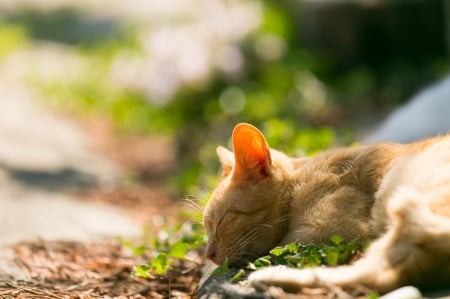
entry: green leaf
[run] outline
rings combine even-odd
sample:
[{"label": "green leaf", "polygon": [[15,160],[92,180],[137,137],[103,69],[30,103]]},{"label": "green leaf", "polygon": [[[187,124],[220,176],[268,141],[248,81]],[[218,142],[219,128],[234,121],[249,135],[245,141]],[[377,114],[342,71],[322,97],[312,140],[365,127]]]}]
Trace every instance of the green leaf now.
[{"label": "green leaf", "polygon": [[276,256],[280,256],[287,252],[288,251],[286,247],[277,247],[273,249],[269,252],[273,255]]},{"label": "green leaf", "polygon": [[147,247],[143,245],[138,245],[140,246],[136,246],[132,248],[132,251],[134,255],[138,256],[142,256],[144,255],[146,250],[147,250]]},{"label": "green leaf", "polygon": [[270,256],[263,256],[254,261],[254,265],[258,268],[267,267],[271,265],[272,264]]},{"label": "green leaf", "polygon": [[162,275],[166,273],[170,268],[170,266],[172,261],[168,258],[166,253],[159,253],[156,257],[151,260],[150,264],[153,271],[158,275]]},{"label": "green leaf", "polygon": [[181,259],[185,258],[186,254],[189,249],[190,245],[186,243],[181,241],[179,241],[174,243],[169,253],[170,256]]},{"label": "green leaf", "polygon": [[304,258],[301,254],[297,253],[297,254],[286,256],[285,259],[288,263],[290,265],[298,266],[302,264],[304,260]]},{"label": "green leaf", "polygon": [[379,294],[375,291],[371,292],[364,298],[367,299],[375,299],[379,298]]},{"label": "green leaf", "polygon": [[242,269],[241,269],[232,277],[231,282],[234,283],[235,283],[239,281],[244,278],[246,274],[244,270]]},{"label": "green leaf", "polygon": [[182,241],[185,243],[189,244],[190,248],[195,249],[196,249],[207,243],[207,237],[205,233],[202,229],[203,228],[192,226],[193,231],[192,235],[186,235],[182,237]]},{"label": "green leaf", "polygon": [[133,269],[132,275],[144,278],[149,278],[150,276],[150,272],[152,269],[153,268],[149,265],[145,264],[142,264],[135,266]]},{"label": "green leaf", "polygon": [[327,265],[331,266],[335,266],[338,265],[339,259],[339,252],[335,250],[334,250],[327,253],[326,258]]},{"label": "green leaf", "polygon": [[132,250],[133,245],[131,241],[129,240],[127,240],[121,237],[119,237],[118,240],[123,246],[131,250]]},{"label": "green leaf", "polygon": [[226,260],[222,263],[223,264],[219,266],[213,271],[212,275],[216,276],[221,275],[229,271],[228,260]]},{"label": "green leaf", "polygon": [[337,245],[341,244],[344,240],[341,236],[337,235],[333,235],[330,239],[333,244]]},{"label": "green leaf", "polygon": [[255,264],[251,262],[249,262],[246,268],[250,270],[257,270],[257,268]]},{"label": "green leaf", "polygon": [[293,243],[289,243],[286,247],[289,251],[293,253],[297,253],[299,249],[300,245],[300,244],[296,242],[291,242]]}]

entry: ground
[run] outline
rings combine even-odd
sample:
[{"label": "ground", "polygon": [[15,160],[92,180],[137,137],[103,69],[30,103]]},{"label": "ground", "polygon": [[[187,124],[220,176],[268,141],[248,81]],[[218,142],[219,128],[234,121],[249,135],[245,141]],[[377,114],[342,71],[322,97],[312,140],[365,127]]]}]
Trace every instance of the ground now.
[{"label": "ground", "polygon": [[[26,273],[27,280],[6,280],[0,284],[0,298],[103,298],[107,297],[130,298],[193,298],[199,281],[202,257],[198,256],[190,260],[176,261],[172,270],[163,276],[156,276],[146,279],[135,277],[131,274],[134,266],[148,262],[148,258],[133,255],[116,237],[108,237],[89,242],[35,239],[17,242],[7,246],[13,251],[15,261]],[[143,226],[150,223],[155,215],[167,215],[175,218],[182,205],[162,187],[161,178],[167,175],[173,161],[168,143],[157,138],[153,140],[142,136],[124,137],[117,133],[108,125],[98,120],[94,122],[68,117],[67,121],[77,123],[84,130],[89,130],[92,143],[98,154],[109,158],[120,166],[122,172],[134,173],[142,178],[141,182],[109,188],[87,188],[76,200],[106,204],[118,209]],[[144,170],[153,169],[153,175],[144,175]]]},{"label": "ground", "polygon": [[127,298],[194,298],[199,276],[199,265],[195,262],[186,262],[176,264],[172,271],[163,276],[153,277],[149,279],[138,278],[131,275],[132,267],[139,263],[145,263],[146,259],[131,255],[120,243],[112,241],[97,242],[85,244],[80,242],[58,241],[39,241],[35,242],[25,242],[17,244],[13,247],[18,263],[28,269],[31,279],[26,281],[13,281],[0,284],[0,298],[106,298],[110,297]]}]

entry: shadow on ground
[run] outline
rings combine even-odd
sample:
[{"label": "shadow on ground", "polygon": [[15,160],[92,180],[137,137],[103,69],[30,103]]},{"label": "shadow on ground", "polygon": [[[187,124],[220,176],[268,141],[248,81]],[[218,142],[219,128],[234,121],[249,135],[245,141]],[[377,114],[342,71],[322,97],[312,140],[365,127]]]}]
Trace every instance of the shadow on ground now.
[{"label": "shadow on ground", "polygon": [[47,11],[42,11],[30,9],[20,10],[8,14],[0,13],[0,19],[7,23],[23,25],[27,31],[33,38],[38,39],[53,41],[69,44],[99,44],[108,41],[120,40],[125,38],[125,29],[115,20],[104,17],[90,16],[74,8],[62,8],[57,10]]},{"label": "shadow on ground", "polygon": [[99,186],[98,178],[93,175],[87,174],[71,168],[65,168],[53,171],[47,170],[28,170],[11,168],[5,165],[0,165],[0,169],[4,170],[9,178],[15,182],[27,188],[38,189],[50,192],[75,191],[81,191]]}]

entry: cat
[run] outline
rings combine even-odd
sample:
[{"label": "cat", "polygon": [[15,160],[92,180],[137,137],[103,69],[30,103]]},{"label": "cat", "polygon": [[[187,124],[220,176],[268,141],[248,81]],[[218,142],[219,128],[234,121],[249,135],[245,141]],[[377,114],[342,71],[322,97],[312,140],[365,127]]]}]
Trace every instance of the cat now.
[{"label": "cat", "polygon": [[216,150],[223,169],[222,178],[204,209],[203,221],[208,234],[206,257],[218,265],[227,260],[230,265],[242,265],[268,253],[273,247],[297,241],[303,244],[328,243],[332,235],[339,235],[347,241],[355,239],[373,241],[362,258],[352,264],[330,268],[295,269],[271,267],[252,273],[247,280],[254,285],[275,285],[291,291],[299,290],[303,287],[312,287],[328,285],[346,286],[361,284],[384,293],[401,286],[411,284],[425,289],[446,286],[450,286],[450,136],[441,136],[410,144],[382,143],[324,151],[313,157],[292,158],[279,151],[270,149],[262,133],[256,127],[242,122],[234,128],[232,136],[233,152],[220,146]]}]

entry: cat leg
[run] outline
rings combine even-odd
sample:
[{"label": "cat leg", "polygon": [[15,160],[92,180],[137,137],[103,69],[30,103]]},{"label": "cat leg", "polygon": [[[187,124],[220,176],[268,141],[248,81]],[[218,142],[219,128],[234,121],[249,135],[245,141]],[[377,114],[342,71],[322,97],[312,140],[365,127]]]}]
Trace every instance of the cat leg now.
[{"label": "cat leg", "polygon": [[297,292],[303,287],[318,287],[330,285],[343,286],[349,286],[357,284],[362,284],[372,288],[375,288],[381,291],[387,291],[393,288],[390,282],[395,280],[395,273],[389,267],[387,260],[382,254],[385,249],[385,240],[380,239],[370,247],[373,253],[364,257],[352,265],[341,266],[332,268],[322,267],[318,267],[299,270],[285,267],[271,267],[252,273],[249,278],[250,283],[256,287],[263,285],[273,285],[278,286],[290,292]]},{"label": "cat leg", "polygon": [[366,252],[365,256],[352,265],[329,268],[321,267],[300,270],[276,267],[272,267],[252,273],[249,278],[250,283],[255,286],[265,284],[279,286],[289,291],[296,291],[305,286],[314,287],[330,285],[347,286],[362,284],[382,292],[386,292],[406,284],[414,284],[426,287],[450,284],[450,219],[434,214],[430,210],[424,195],[411,188],[402,188],[392,199],[388,208],[391,224],[390,228],[382,237],[372,243]]}]

